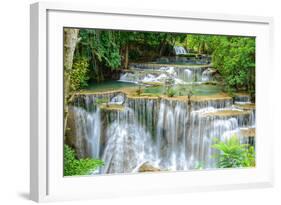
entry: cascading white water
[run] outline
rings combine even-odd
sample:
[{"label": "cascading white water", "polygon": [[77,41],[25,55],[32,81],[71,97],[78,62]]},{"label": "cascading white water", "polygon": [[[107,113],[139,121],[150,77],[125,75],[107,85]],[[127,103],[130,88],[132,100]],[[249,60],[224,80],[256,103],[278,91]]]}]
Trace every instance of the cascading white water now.
[{"label": "cascading white water", "polygon": [[194,67],[196,68],[191,67],[187,67],[185,68],[177,68],[176,70],[177,78],[181,79],[182,80],[187,83],[200,83],[205,82],[202,79],[202,75],[204,71],[204,68],[202,67]]},{"label": "cascading white water", "polygon": [[99,158],[100,144],[101,126],[101,122],[100,109],[98,108],[93,112],[88,112],[82,108],[76,107],[74,107],[75,121],[76,141],[77,153],[79,157],[84,157],[89,155],[94,158]]},{"label": "cascading white water", "polygon": [[156,82],[161,83],[165,82],[166,79],[170,78],[174,79],[175,84],[200,83],[207,82],[213,80],[212,76],[214,72],[215,71],[209,68],[207,69],[203,67],[178,67],[168,66],[164,66],[156,69],[153,69],[154,73],[150,73],[147,71],[149,71],[153,72],[151,70],[147,68],[143,69],[134,69],[130,72],[128,72],[121,74],[119,81],[123,82],[140,83],[145,83]]},{"label": "cascading white water", "polygon": [[248,95],[238,95],[236,96],[235,97],[235,103],[238,104],[250,104],[251,103],[250,98],[250,96]]},{"label": "cascading white water", "polygon": [[179,102],[175,101],[161,100],[158,118],[157,129],[157,136],[156,140],[157,148],[157,153],[159,165],[161,167],[172,170],[184,170],[186,167],[186,146],[185,146],[187,134],[186,129],[186,125],[188,116],[187,111],[187,106],[186,102]]},{"label": "cascading white water", "polygon": [[183,74],[184,81],[188,82],[192,82],[193,78],[192,71],[189,69],[185,69],[184,72],[184,76]]},{"label": "cascading white water", "polygon": [[118,112],[117,119],[112,122],[108,128],[106,134],[106,144],[102,159],[105,163],[105,165],[102,169],[102,173],[123,173],[132,172],[138,165],[147,161],[153,161],[155,156],[152,141],[151,135],[139,124],[135,118],[133,110],[127,107],[125,110],[126,111]]},{"label": "cascading white water", "polygon": [[[80,102],[84,107],[74,107],[76,130],[76,145],[79,156],[83,157],[87,156],[104,160],[105,166],[100,170],[100,173],[128,173],[137,171],[141,164],[146,162],[163,170],[185,170],[194,169],[201,165],[207,169],[216,168],[216,160],[210,156],[218,152],[211,147],[214,138],[224,140],[235,134],[239,137],[242,143],[244,138],[240,136],[240,129],[244,129],[255,126],[255,121],[254,110],[246,112],[233,106],[232,99],[220,99],[214,100],[194,101],[190,102],[171,99],[127,98],[119,93],[111,94],[101,96],[97,94],[93,95],[84,96]],[[109,102],[123,104],[124,109],[114,110],[99,109],[99,106],[91,106],[97,98],[101,98],[107,97]]]},{"label": "cascading white water", "polygon": [[212,80],[212,75],[214,71],[212,69],[208,68],[209,69],[204,70],[202,74],[202,82],[207,82]]},{"label": "cascading white water", "polygon": [[121,74],[119,81],[124,82],[131,82],[133,83],[138,82],[138,77],[133,73],[123,73],[125,74]]},{"label": "cascading white water", "polygon": [[121,94],[117,95],[111,98],[109,104],[119,104],[120,105],[124,103],[125,99],[124,95],[119,95]]},{"label": "cascading white water", "polygon": [[183,55],[187,54],[186,49],[184,47],[180,46],[174,46],[174,50],[177,56],[178,55]]}]

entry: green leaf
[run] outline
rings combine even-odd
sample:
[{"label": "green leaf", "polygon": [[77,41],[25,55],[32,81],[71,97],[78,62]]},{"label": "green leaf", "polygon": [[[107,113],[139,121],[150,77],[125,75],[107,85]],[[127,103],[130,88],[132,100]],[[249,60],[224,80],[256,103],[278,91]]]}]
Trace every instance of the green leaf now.
[{"label": "green leaf", "polygon": [[76,156],[75,151],[67,145],[64,145],[64,176],[84,175],[88,175],[90,174],[98,168],[104,165],[104,163],[102,160],[96,159],[88,159],[90,158],[82,159],[77,159]]},{"label": "green leaf", "polygon": [[216,140],[216,144],[212,144],[212,148],[218,150],[220,154],[216,154],[212,156],[217,159],[218,159],[218,167],[223,168],[245,167],[250,167],[255,166],[255,152],[253,147],[247,144],[240,144],[239,138],[235,135],[230,138],[229,139],[224,141]]}]

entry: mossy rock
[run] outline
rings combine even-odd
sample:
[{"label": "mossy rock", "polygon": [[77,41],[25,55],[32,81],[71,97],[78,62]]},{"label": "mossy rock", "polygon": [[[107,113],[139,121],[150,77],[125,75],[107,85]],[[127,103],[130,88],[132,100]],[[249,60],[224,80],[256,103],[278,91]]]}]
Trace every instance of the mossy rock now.
[{"label": "mossy rock", "polygon": [[220,93],[218,94],[212,95],[202,96],[204,95],[200,96],[191,96],[191,101],[199,102],[204,101],[210,101],[214,100],[212,101],[221,100],[232,100],[232,98],[229,94],[225,93]]},{"label": "mossy rock", "polygon": [[134,99],[132,100],[137,99],[154,99],[156,100],[160,97],[156,96],[151,96],[147,95],[141,96],[131,95],[126,98],[128,99]]},{"label": "mossy rock", "polygon": [[251,110],[255,109],[255,104],[254,103],[251,103],[247,104],[235,104],[236,107],[244,110]]},{"label": "mossy rock", "polygon": [[157,93],[141,93],[140,96],[143,97],[160,97],[161,95]]},{"label": "mossy rock", "polygon": [[162,86],[165,84],[162,82],[145,82],[142,84],[146,85],[153,86]]},{"label": "mossy rock", "polygon": [[205,85],[216,85],[221,84],[217,81],[207,81],[209,82],[204,82]]},{"label": "mossy rock", "polygon": [[124,110],[124,106],[119,104],[108,104],[104,103],[100,105],[100,109],[104,111],[122,111]]},{"label": "mossy rock", "polygon": [[76,135],[75,126],[75,118],[74,114],[73,109],[72,107],[69,107],[67,117],[67,121],[65,133],[64,140],[64,142],[72,147],[76,146],[75,145],[76,140],[75,135]]},{"label": "mossy rock", "polygon": [[250,128],[246,129],[240,129],[240,133],[242,137],[255,137],[256,133],[256,132],[255,128]]},{"label": "mossy rock", "polygon": [[141,172],[156,172],[161,171],[160,168],[156,167],[155,167],[147,162],[146,162],[140,166],[138,171]]},{"label": "mossy rock", "polygon": [[211,116],[226,117],[238,116],[245,115],[249,115],[250,113],[249,111],[245,111],[233,110],[219,110],[219,111],[204,113],[203,115],[208,117]]}]

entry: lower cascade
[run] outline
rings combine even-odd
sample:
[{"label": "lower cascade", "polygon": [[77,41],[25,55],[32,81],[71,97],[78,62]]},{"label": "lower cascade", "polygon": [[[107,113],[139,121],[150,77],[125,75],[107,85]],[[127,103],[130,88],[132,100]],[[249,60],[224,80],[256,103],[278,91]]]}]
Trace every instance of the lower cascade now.
[{"label": "lower cascade", "polygon": [[[75,99],[70,111],[74,117],[75,139],[72,143],[76,150],[79,157],[89,157],[102,159],[106,164],[97,171],[101,174],[112,173],[126,173],[141,172],[147,170],[190,170],[198,168],[203,163],[205,169],[211,169],[216,167],[216,159],[211,156],[219,152],[211,147],[214,142],[214,137],[223,140],[227,139],[234,134],[238,136],[241,142],[250,142],[250,136],[245,135],[246,130],[255,128],[255,109],[244,109],[243,105],[249,101],[246,97],[241,97],[221,99],[208,99],[201,101],[192,101],[167,98],[138,98],[128,97],[124,94],[119,92],[114,92],[110,93],[77,95]],[[107,103],[100,103],[101,99],[107,99]],[[240,104],[243,99],[244,104]]]}]

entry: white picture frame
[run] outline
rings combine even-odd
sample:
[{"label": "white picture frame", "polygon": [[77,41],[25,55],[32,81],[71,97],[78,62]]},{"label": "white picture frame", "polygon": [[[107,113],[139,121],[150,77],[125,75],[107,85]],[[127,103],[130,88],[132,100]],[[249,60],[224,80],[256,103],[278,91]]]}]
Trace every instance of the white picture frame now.
[{"label": "white picture frame", "polygon": [[[270,106],[270,99],[273,99],[266,85],[270,86],[270,82],[263,84],[265,80],[269,81],[269,74],[264,68],[273,69],[272,65],[273,19],[269,17],[241,16],[220,14],[171,11],[163,11],[117,8],[98,8],[94,5],[66,3],[53,3],[40,2],[31,5],[30,26],[30,101],[30,117],[31,121],[30,134],[30,198],[38,202],[45,201],[83,199],[91,199],[109,197],[183,192],[261,187],[273,187],[273,134],[271,130],[272,113],[262,108]],[[256,168],[201,171],[178,172],[150,174],[131,174],[85,177],[63,177],[62,170],[63,148],[62,144],[63,138],[62,124],[63,118],[63,68],[62,41],[63,27],[106,28],[132,30],[164,31],[252,36],[256,36],[256,70],[257,138],[256,142],[257,152],[257,164]]]}]

